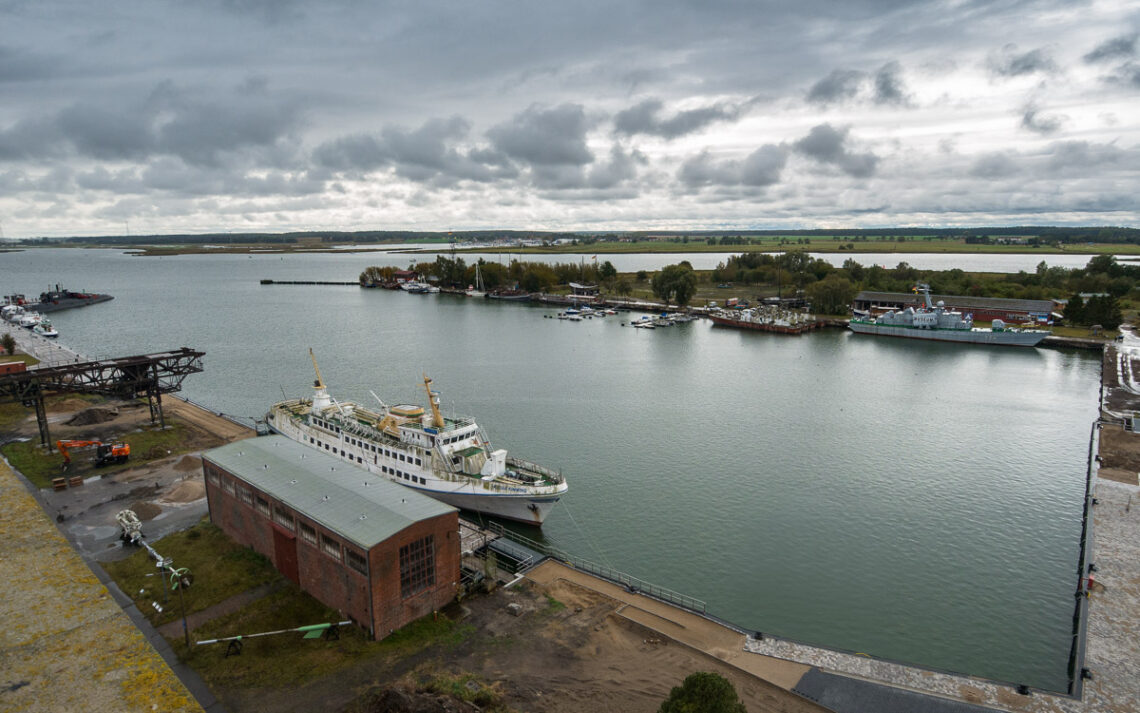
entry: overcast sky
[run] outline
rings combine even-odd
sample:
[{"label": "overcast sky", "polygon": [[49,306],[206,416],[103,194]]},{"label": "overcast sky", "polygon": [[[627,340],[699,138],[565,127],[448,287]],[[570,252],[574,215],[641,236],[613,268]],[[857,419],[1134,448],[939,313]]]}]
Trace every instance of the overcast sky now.
[{"label": "overcast sky", "polygon": [[1050,224],[1140,225],[1140,0],[951,0],[924,3],[895,0],[467,0],[290,2],[286,0],[104,1],[0,0],[0,227],[6,237],[230,231],[349,230],[798,228]]}]

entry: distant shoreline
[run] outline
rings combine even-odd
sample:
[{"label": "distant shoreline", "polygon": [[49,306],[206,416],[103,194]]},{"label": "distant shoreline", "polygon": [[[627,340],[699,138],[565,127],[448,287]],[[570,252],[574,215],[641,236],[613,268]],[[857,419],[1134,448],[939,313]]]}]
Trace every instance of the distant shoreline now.
[{"label": "distant shoreline", "polygon": [[[1125,243],[1092,243],[1063,247],[1047,246],[967,244],[961,241],[938,240],[876,241],[848,241],[840,239],[781,244],[771,241],[740,245],[712,245],[702,242],[681,243],[669,242],[605,243],[549,246],[455,246],[456,252],[466,254],[581,255],[742,253],[750,252],[779,253],[795,251],[835,254],[943,254],[1076,255],[1114,254],[1140,256],[1140,245]],[[329,253],[346,254],[380,252],[400,254],[447,254],[453,249],[445,244],[412,249],[403,244],[374,244],[337,243],[316,247],[306,244],[267,245],[263,242],[214,247],[198,244],[171,246],[73,244],[52,246],[22,246],[2,249],[3,253],[50,247],[121,250],[139,258],[197,254],[300,254]]]}]

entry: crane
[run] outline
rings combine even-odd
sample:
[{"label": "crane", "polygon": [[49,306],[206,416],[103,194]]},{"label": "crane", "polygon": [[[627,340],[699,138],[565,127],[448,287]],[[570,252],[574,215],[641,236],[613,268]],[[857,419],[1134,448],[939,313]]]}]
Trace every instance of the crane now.
[{"label": "crane", "polygon": [[64,459],[62,467],[67,468],[71,462],[69,449],[75,449],[96,447],[96,454],[94,460],[96,467],[101,467],[109,464],[126,462],[130,454],[130,445],[125,443],[106,443],[96,440],[57,440],[56,445]]}]

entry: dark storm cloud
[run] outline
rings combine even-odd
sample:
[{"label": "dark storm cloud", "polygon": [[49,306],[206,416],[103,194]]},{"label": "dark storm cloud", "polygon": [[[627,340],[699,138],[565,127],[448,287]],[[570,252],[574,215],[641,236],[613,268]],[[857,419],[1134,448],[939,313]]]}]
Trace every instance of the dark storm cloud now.
[{"label": "dark storm cloud", "polygon": [[506,122],[496,125],[487,131],[487,135],[495,148],[515,160],[537,166],[584,165],[592,162],[594,158],[586,143],[586,135],[589,125],[582,105],[566,103],[550,109],[533,105]]},{"label": "dark storm cloud", "polygon": [[873,175],[880,159],[872,153],[853,153],[846,146],[849,128],[837,129],[826,123],[812,128],[807,136],[797,141],[792,145],[795,151],[818,162],[835,166],[852,177],[863,178]]},{"label": "dark storm cloud", "polygon": [[734,159],[716,160],[707,150],[685,161],[678,172],[678,179],[691,190],[707,186],[743,186],[757,188],[769,186],[779,182],[788,157],[788,147],[781,145],[767,144],[755,150],[742,161]]},{"label": "dark storm cloud", "polygon": [[835,69],[828,75],[814,84],[807,93],[806,100],[811,103],[828,104],[853,98],[859,91],[867,77],[866,73],[855,70],[847,70]]},{"label": "dark storm cloud", "polygon": [[1050,134],[1054,133],[1060,129],[1066,118],[1060,115],[1048,115],[1042,114],[1038,106],[1034,103],[1030,103],[1025,108],[1022,115],[1021,127],[1040,134]]},{"label": "dark storm cloud", "polygon": [[1000,76],[1013,77],[1039,73],[1052,73],[1057,70],[1057,66],[1049,54],[1043,49],[1039,48],[1018,54],[1016,45],[1009,44],[1002,48],[1001,53],[990,56],[989,67],[993,73]]},{"label": "dark storm cloud", "polygon": [[668,118],[663,118],[659,116],[664,106],[662,100],[651,98],[616,114],[614,118],[615,132],[620,135],[646,134],[671,139],[693,133],[719,121],[735,121],[743,111],[742,105],[725,102],[695,109],[681,111]]},{"label": "dark storm cloud", "polygon": [[1133,33],[1105,41],[1083,56],[1083,60],[1087,63],[1095,63],[1118,59],[1129,58],[1135,56],[1138,34]]}]

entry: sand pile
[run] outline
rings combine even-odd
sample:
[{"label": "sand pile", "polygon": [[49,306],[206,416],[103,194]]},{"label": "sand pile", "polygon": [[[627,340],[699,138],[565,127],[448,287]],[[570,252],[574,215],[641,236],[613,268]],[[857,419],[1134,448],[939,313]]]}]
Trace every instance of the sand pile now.
[{"label": "sand pile", "polygon": [[184,504],[198,500],[205,497],[205,488],[204,483],[200,480],[185,480],[180,482],[169,491],[160,497],[160,501],[163,502]]},{"label": "sand pile", "polygon": [[177,472],[186,472],[197,471],[202,468],[202,464],[201,459],[195,456],[187,455],[181,458],[173,467]]},{"label": "sand pile", "polygon": [[137,516],[143,522],[151,520],[163,511],[160,506],[150,502],[140,501],[132,504],[130,508]]}]

